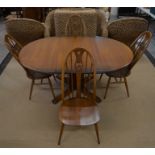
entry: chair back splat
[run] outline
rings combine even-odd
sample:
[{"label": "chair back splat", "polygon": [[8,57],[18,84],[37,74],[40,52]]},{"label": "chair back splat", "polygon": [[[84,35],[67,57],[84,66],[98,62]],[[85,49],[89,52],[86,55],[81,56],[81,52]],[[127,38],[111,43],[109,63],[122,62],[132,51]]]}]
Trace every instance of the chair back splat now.
[{"label": "chair back splat", "polygon": [[[64,65],[62,69],[62,86],[62,100],[64,100],[64,80],[65,78],[69,79],[68,83],[69,89],[70,89],[72,98],[75,97],[86,97],[86,98],[90,97],[89,95],[84,93],[86,91],[83,89],[91,89],[90,91],[92,91],[93,95],[93,99],[95,98],[96,94],[96,73],[95,75],[96,70],[93,58],[87,50],[82,48],[75,48],[68,54],[65,60]],[[91,87],[92,84],[92,88]]]}]

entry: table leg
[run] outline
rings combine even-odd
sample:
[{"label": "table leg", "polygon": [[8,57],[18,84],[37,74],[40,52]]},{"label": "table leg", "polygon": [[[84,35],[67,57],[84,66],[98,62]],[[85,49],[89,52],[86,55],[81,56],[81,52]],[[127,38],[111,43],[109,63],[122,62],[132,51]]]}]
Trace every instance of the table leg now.
[{"label": "table leg", "polygon": [[[70,95],[72,92],[71,90],[73,89],[76,90],[76,77],[77,76],[73,75],[75,77],[73,77],[73,82],[71,82],[72,80],[68,80],[71,78],[67,79],[69,78],[65,78],[65,83],[69,84],[69,88],[65,90],[64,94],[65,96],[65,97]],[[82,87],[82,92],[85,96],[89,96],[91,99],[93,95],[84,85],[80,86]],[[57,104],[60,100],[61,102],[61,94],[57,96],[56,95],[55,99],[52,100],[53,104]],[[91,76],[89,77],[84,77],[82,81],[84,82],[84,80],[87,84],[92,78]],[[99,103],[102,101],[100,97],[96,96],[96,102]]]}]

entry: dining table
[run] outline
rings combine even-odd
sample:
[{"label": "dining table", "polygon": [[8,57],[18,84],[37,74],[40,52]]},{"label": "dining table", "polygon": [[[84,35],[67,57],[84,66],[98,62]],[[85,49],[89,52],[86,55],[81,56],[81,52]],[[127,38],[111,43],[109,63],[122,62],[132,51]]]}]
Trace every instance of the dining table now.
[{"label": "dining table", "polygon": [[[117,41],[113,39],[102,37],[96,36],[98,37],[59,37],[53,36],[55,37],[48,37],[36,40],[24,46],[21,50],[19,55],[19,59],[22,64],[23,65],[28,68],[34,70],[46,73],[61,74],[62,63],[64,59],[68,52],[69,52],[75,48],[79,48],[77,47],[83,48],[89,51],[93,57],[95,64],[96,68],[96,72],[97,74],[104,73],[116,70],[122,68],[126,66],[132,61],[133,57],[133,52],[128,46],[121,42]],[[61,100],[61,96],[60,95],[54,99],[53,102],[56,103],[60,101]]]}]

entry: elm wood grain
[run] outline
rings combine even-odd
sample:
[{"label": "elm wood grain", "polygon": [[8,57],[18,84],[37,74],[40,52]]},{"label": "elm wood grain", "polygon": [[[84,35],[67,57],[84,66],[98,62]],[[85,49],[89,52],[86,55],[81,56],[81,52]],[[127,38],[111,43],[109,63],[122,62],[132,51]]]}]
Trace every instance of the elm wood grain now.
[{"label": "elm wood grain", "polygon": [[79,47],[87,49],[91,54],[92,55],[93,55],[96,66],[96,73],[100,73],[112,71],[126,66],[130,63],[133,57],[132,50],[124,44],[118,41],[111,39],[100,37],[50,37],[48,38],[40,39],[30,43],[23,47],[19,55],[19,58],[22,63],[25,67],[43,72],[50,73],[61,73],[61,67],[64,56],[70,51],[75,48]]},{"label": "elm wood grain", "polygon": [[62,135],[63,131],[65,125],[84,126],[88,125],[92,125],[94,124],[95,129],[97,137],[97,141],[99,145],[100,143],[98,127],[98,123],[96,123],[100,120],[99,113],[98,109],[92,100],[82,99],[82,98],[80,99],[76,98],[78,99],[73,98],[75,99],[65,101],[61,107],[60,106],[59,116],[62,121],[61,123],[61,127],[58,141],[58,145],[60,145]]}]

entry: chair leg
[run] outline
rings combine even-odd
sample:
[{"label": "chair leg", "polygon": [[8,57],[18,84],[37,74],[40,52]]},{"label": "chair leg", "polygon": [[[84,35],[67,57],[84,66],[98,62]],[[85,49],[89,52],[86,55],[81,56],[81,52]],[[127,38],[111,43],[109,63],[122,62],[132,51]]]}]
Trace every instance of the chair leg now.
[{"label": "chair leg", "polygon": [[95,126],[95,129],[97,137],[98,144],[100,144],[99,134],[98,130],[98,126],[97,123],[93,126]]},{"label": "chair leg", "polygon": [[109,77],[106,87],[104,98],[105,100],[107,95],[107,94],[110,83],[111,79],[111,77]]},{"label": "chair leg", "polygon": [[30,91],[29,100],[31,100],[32,93],[33,89],[34,81],[36,80],[32,79]]},{"label": "chair leg", "polygon": [[124,81],[127,93],[128,98],[129,96],[129,91],[127,81],[126,77],[124,77]]},{"label": "chair leg", "polygon": [[123,82],[122,81],[122,78],[119,78],[119,83]]},{"label": "chair leg", "polygon": [[101,80],[103,75],[103,73],[102,73],[99,78],[99,80]]},{"label": "chair leg", "polygon": [[116,83],[118,83],[118,82],[117,78],[114,78]]},{"label": "chair leg", "polygon": [[62,133],[63,135],[64,124],[62,122],[61,127],[59,137],[58,141],[58,145],[60,145],[61,141]]},{"label": "chair leg", "polygon": [[53,74],[53,77],[55,81],[56,83],[57,81],[55,74]]},{"label": "chair leg", "polygon": [[41,79],[41,84],[43,84],[43,79]]},{"label": "chair leg", "polygon": [[55,98],[55,94],[53,88],[52,82],[51,81],[49,77],[48,80],[51,90],[54,100]]}]

